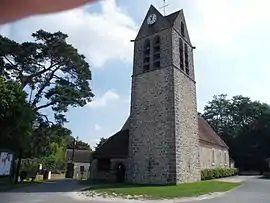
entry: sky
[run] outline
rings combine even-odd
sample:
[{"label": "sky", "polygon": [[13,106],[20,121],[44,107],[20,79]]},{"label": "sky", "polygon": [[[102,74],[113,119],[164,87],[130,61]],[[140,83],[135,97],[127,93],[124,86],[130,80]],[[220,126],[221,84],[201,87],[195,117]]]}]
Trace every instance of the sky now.
[{"label": "sky", "polygon": [[[61,31],[69,35],[68,42],[74,45],[79,51],[87,57],[93,76],[91,84],[95,97],[93,101],[81,108],[72,108],[67,114],[69,123],[65,126],[72,130],[74,138],[78,136],[81,140],[89,143],[92,148],[103,137],[108,137],[120,130],[129,114],[130,97],[133,51],[133,44],[129,41],[134,39],[150,5],[153,4],[157,9],[163,5],[163,0],[103,0],[103,1],[61,13],[42,16],[37,16],[0,26],[0,34],[4,35],[19,42],[31,40],[31,33],[41,29],[51,32]],[[229,97],[240,94],[249,97],[254,100],[270,103],[270,94],[268,90],[270,86],[270,53],[268,49],[270,32],[270,13],[268,9],[270,5],[269,0],[182,0],[167,0],[169,5],[166,10],[167,14],[184,8],[187,25],[192,43],[196,48],[194,55],[195,70],[197,85],[197,95],[198,111],[202,111],[204,106],[217,94],[226,93]]]}]

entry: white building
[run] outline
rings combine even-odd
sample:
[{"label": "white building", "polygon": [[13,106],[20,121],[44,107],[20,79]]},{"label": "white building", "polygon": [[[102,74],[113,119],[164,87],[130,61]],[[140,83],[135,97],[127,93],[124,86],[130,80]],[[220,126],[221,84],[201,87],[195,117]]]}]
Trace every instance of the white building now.
[{"label": "white building", "polygon": [[[92,152],[88,150],[75,150],[74,153],[74,178],[77,179],[84,178],[84,179],[88,177],[89,174],[90,162]],[[72,161],[73,150],[72,149],[68,149],[66,152],[66,157],[67,163],[71,163]],[[81,172],[82,171],[84,172]]]}]

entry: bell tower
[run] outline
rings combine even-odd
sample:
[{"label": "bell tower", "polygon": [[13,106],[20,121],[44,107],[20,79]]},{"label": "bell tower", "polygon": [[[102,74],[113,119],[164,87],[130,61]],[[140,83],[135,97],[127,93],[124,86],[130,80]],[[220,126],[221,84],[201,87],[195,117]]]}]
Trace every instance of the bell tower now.
[{"label": "bell tower", "polygon": [[134,59],[133,66],[130,121],[129,150],[127,177],[128,182],[140,184],[176,184],[186,182],[200,181],[199,143],[195,77],[193,59],[193,50],[186,25],[183,10],[171,14],[167,16],[163,16],[156,8],[151,5],[134,42]]}]

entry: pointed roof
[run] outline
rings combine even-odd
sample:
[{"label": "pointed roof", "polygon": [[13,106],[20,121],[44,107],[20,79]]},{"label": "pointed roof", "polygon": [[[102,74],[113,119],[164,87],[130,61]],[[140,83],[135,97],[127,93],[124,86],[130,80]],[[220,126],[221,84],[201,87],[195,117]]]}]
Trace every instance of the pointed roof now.
[{"label": "pointed roof", "polygon": [[[129,132],[130,116],[125,123],[121,130],[111,137],[99,148],[93,153],[93,158],[100,158],[104,157],[109,158],[128,158]],[[200,143],[205,143],[209,145],[215,146],[219,146],[219,147],[228,149],[229,148],[226,144],[220,137],[213,129],[203,117],[199,116],[198,117],[198,128],[199,133],[198,134]]]},{"label": "pointed roof", "polygon": [[[218,146],[226,148],[229,148],[226,144],[214,130],[208,123],[204,118],[198,115],[199,140],[202,142],[205,142],[209,144]],[[130,117],[129,117],[125,123],[121,130],[124,130],[129,129]]]},{"label": "pointed roof", "polygon": [[[91,156],[93,152],[88,150],[74,150],[74,162],[81,163],[89,163],[91,159]],[[72,149],[67,149],[66,152],[66,160],[68,161],[72,161],[72,157],[73,151]]]},{"label": "pointed roof", "polygon": [[[145,17],[138,33],[135,39],[135,41],[142,38],[155,34],[161,31],[169,28],[173,28],[179,33],[181,33],[181,23],[183,23],[185,28],[185,36],[182,36],[185,41],[191,45],[191,43],[187,28],[186,22],[184,14],[183,9],[180,10],[166,16],[164,16],[152,5],[151,5]],[[147,19],[150,14],[155,14],[157,15],[157,19],[156,23],[152,25],[148,25],[147,23]]]},{"label": "pointed roof", "polygon": [[[172,27],[172,26],[166,18],[152,5],[151,5],[144,19],[137,36],[135,40],[137,40],[141,38],[148,37],[146,36],[152,35],[164,29]],[[147,19],[150,14],[156,14],[157,18],[157,20],[155,24],[150,26],[147,23]]]},{"label": "pointed roof", "polygon": [[94,158],[103,158],[101,157],[110,158],[127,158],[128,154],[128,150],[129,134],[129,130],[121,130],[115,134],[108,139],[103,145],[96,149],[92,156]]},{"label": "pointed roof", "polygon": [[177,11],[171,14],[166,16],[166,19],[173,25],[178,16],[182,10],[178,10],[180,11]]},{"label": "pointed roof", "polygon": [[199,138],[201,142],[205,142],[209,144],[216,145],[225,148],[229,148],[226,144],[220,137],[213,129],[209,124],[203,117],[199,116],[198,117],[199,134]]}]

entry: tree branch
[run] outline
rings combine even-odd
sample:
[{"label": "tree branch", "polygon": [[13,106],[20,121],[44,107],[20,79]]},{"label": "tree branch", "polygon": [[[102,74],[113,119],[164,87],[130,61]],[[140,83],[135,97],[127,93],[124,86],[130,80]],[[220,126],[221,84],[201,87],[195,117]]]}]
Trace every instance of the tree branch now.
[{"label": "tree branch", "polygon": [[39,114],[40,116],[45,117],[46,121],[51,124],[55,124],[53,122],[49,120],[47,116],[43,114]]},{"label": "tree branch", "polygon": [[40,98],[43,91],[50,83],[50,82],[54,76],[55,72],[57,71],[59,67],[57,68],[53,71],[52,72],[49,78],[47,78],[46,82],[45,82],[41,88],[40,88],[35,96],[35,98],[32,104],[33,107],[35,107],[39,101]]},{"label": "tree branch", "polygon": [[28,84],[29,84],[31,80],[35,77],[42,75],[44,73],[45,73],[50,70],[57,65],[59,65],[57,69],[56,67],[57,70],[60,66],[60,64],[51,64],[50,67],[44,69],[38,72],[28,76],[22,76],[25,77],[25,78],[22,83],[23,88]]},{"label": "tree branch", "polygon": [[11,62],[6,56],[5,54],[4,58],[15,68],[13,69],[19,70],[16,66],[16,65]]},{"label": "tree branch", "polygon": [[48,107],[57,103],[56,101],[52,101],[54,102],[50,102],[44,105],[42,105],[33,109],[37,110],[36,111],[40,110],[40,109]]}]

